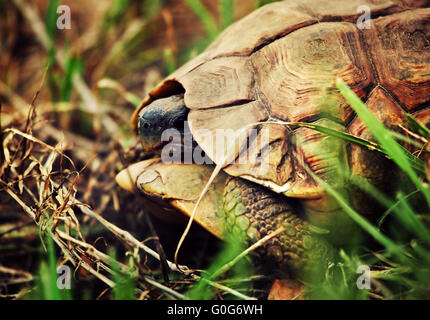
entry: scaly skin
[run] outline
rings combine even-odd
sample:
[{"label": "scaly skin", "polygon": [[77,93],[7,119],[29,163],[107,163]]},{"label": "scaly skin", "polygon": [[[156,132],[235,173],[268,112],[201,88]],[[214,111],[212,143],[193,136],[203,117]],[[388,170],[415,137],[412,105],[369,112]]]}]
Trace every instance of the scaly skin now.
[{"label": "scaly skin", "polygon": [[[329,235],[317,234],[318,228],[311,227],[315,224],[321,227],[321,222],[314,219],[309,223],[302,216],[308,218],[309,206],[302,206],[301,201],[283,196],[275,193],[262,186],[237,177],[232,177],[221,172],[214,181],[197,209],[195,220],[215,235],[227,241],[233,239],[243,241],[243,246],[250,246],[267,235],[282,227],[286,230],[271,238],[260,247],[253,251],[256,266],[262,266],[264,270],[275,273],[282,278],[303,278],[314,264],[321,266],[332,260],[333,256],[333,249],[327,240]],[[145,160],[129,167],[118,174],[117,181],[125,190],[133,191],[135,187],[146,196],[152,199],[190,215],[201,193],[202,185],[206,184],[212,168],[204,165],[165,164],[157,160]],[[160,215],[160,205],[154,208],[154,214]],[[318,208],[323,210],[325,205],[318,203]],[[184,182],[188,187],[184,189]],[[330,244],[332,239],[330,234]]]},{"label": "scaly skin", "polygon": [[232,234],[234,239],[242,238],[249,246],[282,226],[285,231],[270,239],[261,247],[256,250],[255,254],[259,264],[271,265],[277,272],[297,275],[303,275],[312,266],[312,262],[327,263],[333,256],[333,249],[323,237],[312,232],[309,224],[294,213],[295,208],[291,204],[292,200],[278,195],[257,184],[236,177],[228,177],[224,191],[224,210],[226,217],[225,230],[227,234]]}]

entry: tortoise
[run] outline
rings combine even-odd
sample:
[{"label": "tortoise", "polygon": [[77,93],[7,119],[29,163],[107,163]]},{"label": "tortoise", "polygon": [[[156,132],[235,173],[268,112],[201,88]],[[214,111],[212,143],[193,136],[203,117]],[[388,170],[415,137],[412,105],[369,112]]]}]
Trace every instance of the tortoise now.
[{"label": "tortoise", "polygon": [[[255,251],[258,260],[293,277],[299,276],[315,256],[325,264],[330,260],[336,247],[352,237],[357,227],[350,222],[339,206],[325,191],[318,179],[344,190],[362,215],[373,215],[378,208],[364,195],[347,186],[347,179],[337,174],[339,165],[388,192],[396,188],[396,169],[389,161],[376,152],[321,133],[298,123],[317,124],[367,139],[373,139],[371,134],[336,88],[336,79],[341,77],[387,127],[395,129],[405,122],[404,111],[411,113],[420,121],[429,123],[430,112],[430,1],[394,0],[333,0],[329,1],[302,0],[298,1],[281,1],[266,5],[230,26],[201,54],[170,75],[154,88],[133,115],[132,124],[150,158],[132,165],[117,175],[118,184],[131,191],[136,188],[148,199],[154,212],[174,216],[179,211],[190,216],[215,166],[221,168],[197,207],[194,220],[218,237],[225,238],[226,233],[239,232],[248,245],[266,237],[267,241]],[[364,27],[359,25],[364,9],[371,14],[370,24]],[[221,131],[230,132],[217,140]],[[246,161],[239,161],[242,154],[247,154]],[[278,229],[280,234],[267,237]]]}]

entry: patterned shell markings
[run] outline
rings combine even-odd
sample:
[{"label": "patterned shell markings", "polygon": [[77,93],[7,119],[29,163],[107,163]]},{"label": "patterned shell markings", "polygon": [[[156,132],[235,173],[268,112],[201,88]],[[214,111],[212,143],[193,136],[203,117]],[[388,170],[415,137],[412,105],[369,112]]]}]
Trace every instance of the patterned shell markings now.
[{"label": "patterned shell markings", "polygon": [[[352,1],[336,0],[329,3],[313,0],[279,2],[265,6],[225,30],[205,52],[178,70],[152,91],[142,107],[157,98],[170,94],[182,86],[185,91],[185,103],[190,110],[189,119],[194,137],[211,158],[216,160],[207,145],[207,137],[199,135],[199,129],[238,129],[252,123],[274,119],[314,122],[362,136],[368,134],[359,119],[354,119],[352,111],[335,89],[335,77],[342,77],[348,84],[371,108],[383,111],[376,114],[385,123],[396,124],[402,119],[402,108],[427,120],[429,112],[421,111],[430,102],[430,50],[429,45],[430,23],[430,9],[424,8],[411,11],[411,7],[428,6],[429,1]],[[224,168],[227,173],[260,183],[289,196],[306,197],[321,192],[300,166],[297,159],[302,159],[321,177],[326,178],[330,168],[322,162],[317,151],[334,145],[328,154],[347,162],[345,145],[341,143],[329,144],[329,139],[307,128],[290,129],[277,125],[264,125],[270,128],[269,146],[258,145],[259,149],[270,153],[270,169],[262,176],[252,164],[234,164]],[[372,15],[372,25],[370,30],[359,30],[353,22],[358,19],[357,6],[369,5]],[[349,160],[353,165],[360,156],[359,151],[353,149]],[[301,142],[299,149],[295,143],[298,138]],[[259,143],[257,138],[251,143]]]}]

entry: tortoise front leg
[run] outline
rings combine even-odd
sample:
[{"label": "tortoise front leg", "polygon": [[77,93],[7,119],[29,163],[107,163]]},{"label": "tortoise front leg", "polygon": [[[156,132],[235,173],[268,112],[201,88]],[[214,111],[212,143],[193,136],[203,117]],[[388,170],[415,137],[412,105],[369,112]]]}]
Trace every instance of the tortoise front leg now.
[{"label": "tortoise front leg", "polygon": [[314,234],[309,223],[299,217],[298,212],[300,208],[299,202],[295,203],[294,199],[289,199],[272,192],[257,184],[235,177],[229,177],[226,181],[224,192],[224,208],[226,219],[225,227],[227,234],[233,234],[235,239],[242,238],[246,245],[250,245],[281,228],[285,229],[279,234],[271,238],[254,252],[259,265],[269,265],[271,269],[278,270],[281,276],[303,277],[313,263],[327,263],[333,255],[333,250],[326,240],[322,236]]}]

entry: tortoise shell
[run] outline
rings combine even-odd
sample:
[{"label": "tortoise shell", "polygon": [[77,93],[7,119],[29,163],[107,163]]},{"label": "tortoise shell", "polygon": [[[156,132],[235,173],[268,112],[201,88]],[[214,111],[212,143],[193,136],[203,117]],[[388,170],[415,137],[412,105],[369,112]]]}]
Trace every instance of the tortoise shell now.
[{"label": "tortoise shell", "polygon": [[[369,133],[336,88],[336,78],[341,77],[381,120],[392,127],[404,122],[403,111],[413,113],[420,121],[428,122],[430,97],[430,1],[394,0],[334,0],[327,2],[315,0],[281,1],[264,6],[228,28],[201,54],[169,76],[150,92],[149,96],[136,111],[133,118],[134,128],[140,110],[156,99],[184,92],[185,106],[190,109],[188,120],[193,137],[210,158],[218,164],[221,160],[211,146],[211,137],[200,133],[203,128],[213,133],[220,129],[259,128],[258,135],[254,142],[257,152],[252,155],[254,161],[243,163],[237,161],[223,167],[226,173],[255,182],[290,197],[318,198],[323,192],[303,167],[304,163],[321,178],[329,181],[329,174],[340,161],[360,175],[375,179],[375,169],[360,149],[307,128],[272,124],[276,121],[316,123],[367,138]],[[371,12],[370,28],[360,29],[357,25],[365,5]],[[258,157],[267,154],[270,160],[268,170],[259,170]],[[262,133],[261,127],[270,128],[268,140],[258,139]],[[238,157],[241,151],[237,148],[233,157]],[[248,136],[241,136],[243,144]]]}]

